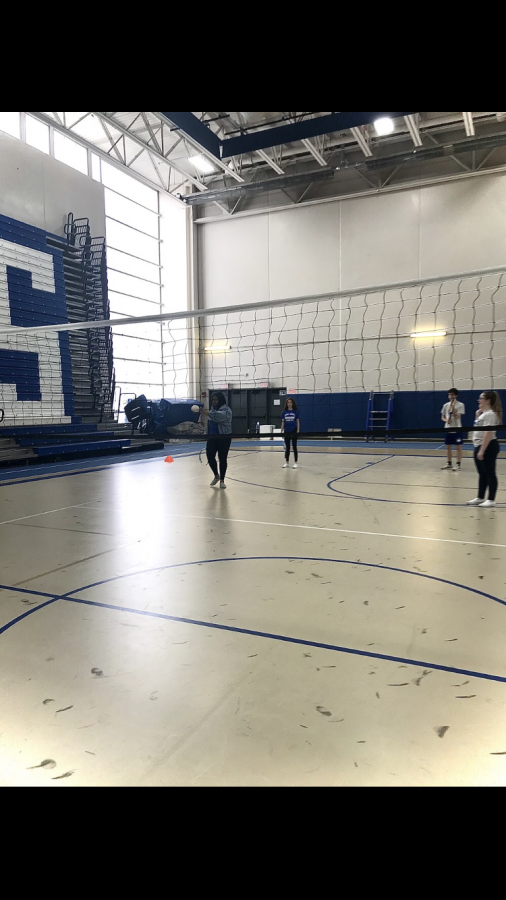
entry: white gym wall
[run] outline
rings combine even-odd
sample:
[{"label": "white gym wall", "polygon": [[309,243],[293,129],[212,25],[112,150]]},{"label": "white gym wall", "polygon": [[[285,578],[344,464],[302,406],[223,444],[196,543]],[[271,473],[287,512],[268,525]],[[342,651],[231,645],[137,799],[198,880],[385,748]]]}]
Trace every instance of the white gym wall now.
[{"label": "white gym wall", "polygon": [[397,192],[331,202],[207,223],[198,226],[199,250],[199,305],[204,308],[291,298],[451,274],[506,264],[506,176],[489,175]]},{"label": "white gym wall", "polygon": [[91,232],[95,237],[105,235],[105,219],[104,190],[101,184],[61,162],[0,131],[0,214],[58,235],[63,235],[63,227],[69,212],[73,212],[76,217],[89,217]]}]

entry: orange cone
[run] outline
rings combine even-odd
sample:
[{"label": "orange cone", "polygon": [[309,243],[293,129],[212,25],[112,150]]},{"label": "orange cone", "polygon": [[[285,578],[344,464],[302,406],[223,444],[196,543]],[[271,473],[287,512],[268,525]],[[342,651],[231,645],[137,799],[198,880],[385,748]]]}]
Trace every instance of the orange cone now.
[{"label": "orange cone", "polygon": [[167,463],[173,463],[174,461],[172,457],[171,456],[167,456],[165,460],[163,460]]}]

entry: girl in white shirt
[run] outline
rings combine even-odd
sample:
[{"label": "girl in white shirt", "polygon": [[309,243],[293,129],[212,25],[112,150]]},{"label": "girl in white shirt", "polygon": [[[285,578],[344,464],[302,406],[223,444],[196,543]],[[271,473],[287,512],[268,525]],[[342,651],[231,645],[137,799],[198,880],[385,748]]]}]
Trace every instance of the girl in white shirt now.
[{"label": "girl in white shirt", "polygon": [[[499,395],[494,391],[485,391],[479,397],[479,408],[476,415],[475,427],[485,427],[490,426],[492,430],[473,432],[473,438],[475,463],[479,474],[479,495],[475,500],[469,501],[468,505],[489,508],[495,507],[498,484],[496,469],[496,463],[500,448],[497,438],[497,433],[493,428],[502,424],[502,405]],[[487,487],[489,494],[488,500],[486,500]]]}]

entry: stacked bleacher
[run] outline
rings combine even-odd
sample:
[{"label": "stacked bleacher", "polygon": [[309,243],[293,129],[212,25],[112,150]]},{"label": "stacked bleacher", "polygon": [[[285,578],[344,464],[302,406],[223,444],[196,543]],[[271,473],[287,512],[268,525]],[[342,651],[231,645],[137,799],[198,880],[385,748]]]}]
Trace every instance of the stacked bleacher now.
[{"label": "stacked bleacher", "polygon": [[164,442],[141,436],[132,436],[132,427],[112,425],[108,428],[95,424],[83,424],[10,427],[0,427],[0,466],[24,465],[73,459],[119,455],[126,458],[140,452],[163,449]]},{"label": "stacked bleacher", "polygon": [[[26,464],[39,461],[116,454],[127,456],[138,451],[163,448],[163,442],[132,435],[132,427],[115,425],[112,409],[114,379],[112,333],[110,328],[57,334],[19,335],[0,334],[0,409],[5,408],[5,420],[0,426],[0,465]],[[92,238],[88,219],[75,220],[70,213],[62,238],[0,215],[0,327],[29,328],[35,326],[109,319],[104,238]]]}]

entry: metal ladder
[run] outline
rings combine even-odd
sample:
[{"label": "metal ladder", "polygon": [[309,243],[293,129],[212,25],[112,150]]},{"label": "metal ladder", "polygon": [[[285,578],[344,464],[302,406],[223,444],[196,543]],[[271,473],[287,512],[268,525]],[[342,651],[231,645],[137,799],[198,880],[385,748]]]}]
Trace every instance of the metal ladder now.
[{"label": "metal ladder", "polygon": [[[394,392],[377,392],[371,391],[367,409],[366,428],[367,433],[365,438],[367,442],[375,437],[375,432],[385,432],[384,437],[385,444],[390,440],[389,430],[391,425],[394,403]],[[378,403],[381,408],[377,408]]]}]

